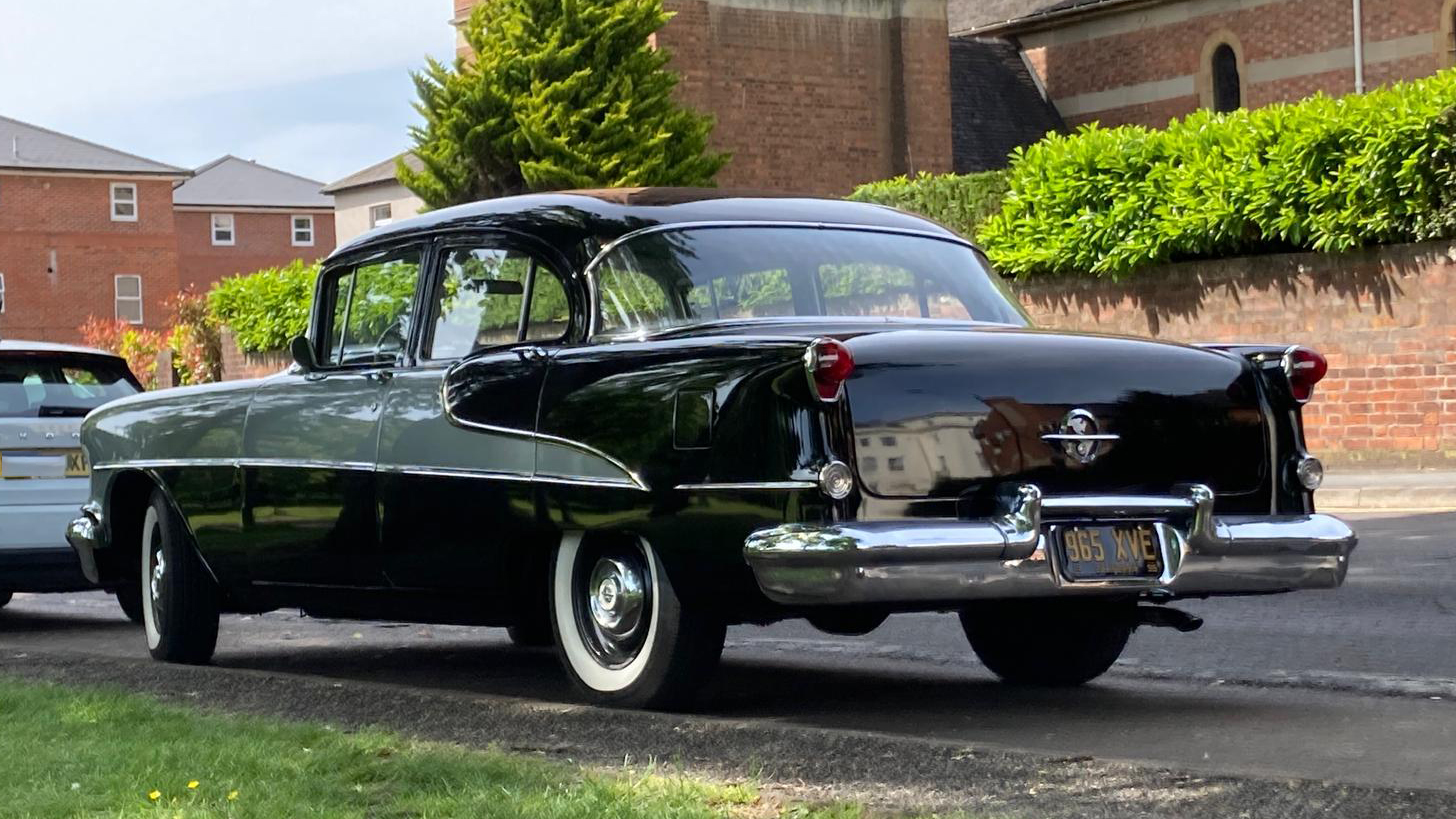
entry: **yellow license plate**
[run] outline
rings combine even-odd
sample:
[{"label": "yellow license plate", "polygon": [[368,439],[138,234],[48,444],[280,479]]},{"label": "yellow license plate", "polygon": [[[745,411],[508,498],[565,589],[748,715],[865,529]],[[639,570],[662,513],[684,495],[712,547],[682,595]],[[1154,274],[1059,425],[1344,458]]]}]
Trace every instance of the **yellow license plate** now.
[{"label": "yellow license plate", "polygon": [[66,461],[65,470],[66,477],[88,477],[91,471],[84,449],[68,450],[65,454]]},{"label": "yellow license plate", "polygon": [[1159,577],[1163,571],[1163,549],[1157,529],[1153,523],[1128,523],[1112,525],[1082,525],[1059,527],[1056,539],[1064,576],[1071,580],[1108,579],[1135,577]]}]

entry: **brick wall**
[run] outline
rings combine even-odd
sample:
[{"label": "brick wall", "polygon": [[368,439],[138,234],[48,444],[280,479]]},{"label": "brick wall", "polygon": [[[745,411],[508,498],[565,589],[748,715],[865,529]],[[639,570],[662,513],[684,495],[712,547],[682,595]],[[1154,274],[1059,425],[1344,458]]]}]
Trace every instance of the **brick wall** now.
[{"label": "brick wall", "polygon": [[1456,284],[1456,243],[1444,242],[1382,248],[1341,255],[1301,254],[1178,264],[1140,274],[1122,283],[1070,279],[1021,285],[1022,299],[1040,326],[1190,341],[1245,341],[1307,344],[1327,355],[1331,371],[1304,412],[1312,450],[1329,462],[1424,468],[1456,466],[1456,301],[1450,297]]},{"label": "brick wall", "polygon": [[[79,341],[76,329],[92,315],[108,319],[115,316],[114,276],[139,275],[142,281],[144,327],[161,328],[166,320],[161,303],[178,291],[178,272],[170,180],[31,175],[0,175],[0,274],[4,275],[5,306],[0,318],[0,336],[64,342]],[[117,181],[135,182],[138,190],[137,222],[115,222],[110,219],[110,183]]]},{"label": "brick wall", "polygon": [[[1350,0],[1183,0],[1114,14],[1087,15],[1048,28],[1022,31],[1021,42],[1067,122],[1073,125],[1096,120],[1108,126],[1132,122],[1156,127],[1209,103],[1208,45],[1215,40],[1230,42],[1238,53],[1246,107],[1299,99],[1317,91],[1340,96],[1354,91],[1353,22]],[[1363,31],[1366,42],[1366,88],[1393,81],[1426,76],[1451,62],[1446,34],[1451,5],[1432,0],[1386,0],[1365,4]]]},{"label": "brick wall", "polygon": [[[232,212],[221,208],[217,213],[232,213],[234,221],[234,245],[216,246],[212,244],[211,221],[212,213],[189,210],[177,212],[175,217],[179,252],[179,276],[182,287],[205,293],[214,282],[226,276],[251,273],[263,268],[284,265],[296,259],[312,262],[324,257],[335,248],[335,219],[332,211],[262,212]],[[293,246],[291,229],[293,215],[312,215],[314,224],[314,243],[310,246]]]},{"label": "brick wall", "polygon": [[251,353],[240,350],[234,334],[230,328],[224,327],[221,332],[222,380],[226,381],[233,380],[260,378],[278,373],[288,368],[293,362],[288,352]]},{"label": "brick wall", "polygon": [[[721,186],[843,195],[860,183],[916,170],[943,172],[951,170],[948,33],[945,0],[758,0],[752,3],[723,0],[666,0],[666,8],[676,14],[656,39],[674,54],[670,67],[683,77],[677,93],[683,102],[717,118],[713,145],[734,155],[717,180]],[[455,0],[456,15],[463,15],[474,2]]]}]

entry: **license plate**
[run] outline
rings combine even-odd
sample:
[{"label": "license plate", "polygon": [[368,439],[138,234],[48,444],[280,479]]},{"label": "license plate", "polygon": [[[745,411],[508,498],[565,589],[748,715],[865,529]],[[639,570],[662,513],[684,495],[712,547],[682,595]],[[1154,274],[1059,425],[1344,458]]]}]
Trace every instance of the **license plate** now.
[{"label": "license plate", "polygon": [[57,451],[53,450],[0,452],[0,480],[18,480],[25,479],[86,477],[90,475],[90,466],[83,449]]},{"label": "license plate", "polygon": [[66,451],[65,472],[66,477],[85,477],[90,475],[90,466],[84,450],[80,449]]},{"label": "license plate", "polygon": [[1129,523],[1113,525],[1079,525],[1059,527],[1055,539],[1059,548],[1063,573],[1069,580],[1086,580],[1160,576],[1163,571],[1163,556],[1159,535],[1153,523]]}]

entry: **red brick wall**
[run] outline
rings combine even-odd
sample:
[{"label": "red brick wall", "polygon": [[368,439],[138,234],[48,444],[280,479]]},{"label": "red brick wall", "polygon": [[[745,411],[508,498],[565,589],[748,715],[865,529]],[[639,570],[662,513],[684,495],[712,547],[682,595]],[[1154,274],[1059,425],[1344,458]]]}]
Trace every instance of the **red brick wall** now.
[{"label": "red brick wall", "polygon": [[1331,371],[1304,412],[1311,448],[1328,462],[1421,467],[1456,467],[1456,301],[1450,297],[1456,284],[1456,243],[1443,242],[1382,248],[1342,255],[1300,254],[1178,264],[1145,272],[1121,283],[1086,280],[1037,282],[1021,286],[1022,299],[1040,326],[1190,341],[1233,341],[1295,343],[1311,346],[1328,356]]},{"label": "red brick wall", "polygon": [[[1120,17],[1089,18],[1063,24],[1051,33],[1026,32],[1023,36],[1031,60],[1038,69],[1053,100],[1204,73],[1204,46],[1216,32],[1231,32],[1241,48],[1246,106],[1254,107],[1302,98],[1319,90],[1336,96],[1354,92],[1354,68],[1253,82],[1248,68],[1252,64],[1351,48],[1354,28],[1350,0],[1279,0],[1243,8],[1215,11],[1222,4],[1201,0],[1183,0],[1179,3],[1131,11]],[[1440,4],[1437,0],[1385,0],[1365,5],[1363,31],[1367,44],[1426,34],[1431,35],[1430,53],[1386,62],[1366,62],[1366,87],[1429,75],[1450,61],[1436,43],[1442,26]],[[1069,125],[1095,120],[1107,125],[1134,123],[1161,127],[1170,116],[1190,113],[1200,105],[1196,94],[1100,111],[1066,114]],[[1183,19],[1162,23],[1158,11],[1180,6],[1192,12]],[[1142,19],[1132,31],[1102,34],[1113,21]],[[1196,14],[1200,7],[1210,9],[1210,14]]]},{"label": "red brick wall", "polygon": [[[764,3],[758,8],[745,8],[707,0],[666,0],[666,7],[677,15],[658,35],[657,42],[674,54],[670,67],[683,76],[678,91],[681,101],[717,118],[713,145],[734,155],[718,179],[720,186],[842,195],[860,183],[912,171],[948,172],[951,168],[948,32],[943,6],[938,17],[885,19],[853,13],[875,5],[853,0],[823,0],[810,4]],[[455,0],[457,13],[474,4],[468,0]]]},{"label": "red brick wall", "polygon": [[[211,239],[211,212],[189,211],[177,211],[175,218],[179,253],[180,281],[184,288],[191,287],[197,292],[206,292],[213,283],[226,276],[251,273],[263,268],[286,264],[298,258],[310,263],[324,257],[336,247],[333,213],[300,211],[296,215],[312,215],[314,219],[314,242],[313,246],[295,247],[291,244],[291,220],[296,212],[261,213],[233,212],[235,244],[230,246],[213,246]],[[218,213],[231,212],[221,208]]]},{"label": "red brick wall", "polygon": [[[166,322],[161,303],[178,290],[177,253],[173,217],[171,180],[139,180],[33,175],[0,175],[0,269],[5,281],[5,311],[0,317],[0,336],[66,342],[80,341],[77,329],[91,315],[109,319],[115,316],[114,275],[141,275],[145,326],[159,330]],[[116,222],[110,220],[110,182],[134,181],[138,188],[138,221]]]},{"label": "red brick wall", "polygon": [[286,352],[251,353],[240,350],[237,344],[235,335],[230,328],[224,327],[221,332],[222,376],[223,381],[261,378],[278,373],[288,368],[292,363],[291,356]]}]

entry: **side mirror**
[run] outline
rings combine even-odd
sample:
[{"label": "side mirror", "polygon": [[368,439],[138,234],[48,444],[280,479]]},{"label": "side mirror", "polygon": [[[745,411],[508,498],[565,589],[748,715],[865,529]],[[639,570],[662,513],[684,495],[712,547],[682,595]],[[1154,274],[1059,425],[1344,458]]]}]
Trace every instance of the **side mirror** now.
[{"label": "side mirror", "polygon": [[295,336],[290,343],[290,353],[293,360],[303,373],[310,373],[318,369],[318,363],[311,343],[305,336]]}]

